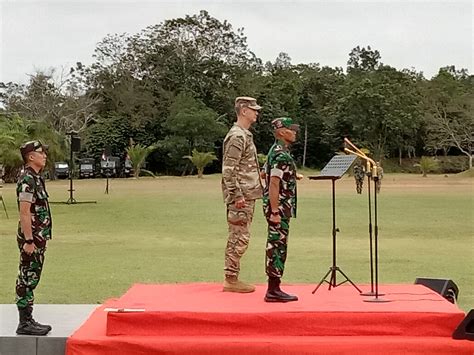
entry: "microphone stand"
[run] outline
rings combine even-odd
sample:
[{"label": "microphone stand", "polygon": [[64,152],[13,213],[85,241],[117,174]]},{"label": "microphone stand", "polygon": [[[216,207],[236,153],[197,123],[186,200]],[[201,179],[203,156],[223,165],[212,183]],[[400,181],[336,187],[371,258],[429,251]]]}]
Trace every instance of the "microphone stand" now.
[{"label": "microphone stand", "polygon": [[361,293],[361,296],[375,296],[374,287],[374,281],[373,258],[373,246],[372,223],[372,219],[371,196],[371,191],[370,193],[371,186],[370,181],[371,183],[371,177],[370,166],[367,162],[367,170],[366,175],[367,173],[368,193],[368,217],[369,225],[368,223],[369,231],[369,242],[370,270],[371,286],[371,290],[368,292]]},{"label": "microphone stand", "polygon": [[[378,289],[378,224],[377,201],[377,183],[379,179],[377,165],[372,159],[368,157],[354,145],[350,141],[349,139],[345,138],[344,141],[356,150],[354,151],[347,148],[343,150],[347,153],[356,155],[366,161],[367,165],[367,170],[369,185],[368,184],[369,207],[369,228],[370,250],[371,283],[371,291],[360,295],[365,296],[374,296],[374,298],[368,299],[364,299],[364,302],[390,302],[390,300],[379,297],[384,294],[379,294]],[[374,181],[374,233],[375,231],[374,239],[374,243],[372,241],[372,227],[371,208],[370,185],[370,181],[371,177]],[[375,294],[374,291],[373,270],[372,245],[374,244],[375,262]]]}]

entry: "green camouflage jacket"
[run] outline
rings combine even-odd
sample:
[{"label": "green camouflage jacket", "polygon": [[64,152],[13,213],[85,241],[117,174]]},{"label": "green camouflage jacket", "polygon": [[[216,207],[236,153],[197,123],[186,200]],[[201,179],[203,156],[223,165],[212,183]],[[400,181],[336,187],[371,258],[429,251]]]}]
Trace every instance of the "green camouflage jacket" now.
[{"label": "green camouflage jacket", "polygon": [[[44,181],[41,175],[37,173],[30,167],[26,167],[20,174],[17,184],[17,201],[19,206],[20,201],[25,201],[31,203],[30,211],[31,213],[32,233],[34,238],[47,240],[52,238],[52,222],[51,213],[48,201],[48,194],[46,190]],[[23,238],[24,238],[21,228],[21,225],[19,221],[18,228],[18,235]]]},{"label": "green camouflage jacket", "polygon": [[263,205],[265,216],[269,217],[271,211],[269,197],[270,176],[276,176],[280,178],[279,201],[279,209],[282,217],[290,218],[291,217],[296,217],[297,201],[296,170],[296,166],[288,148],[281,141],[277,141],[270,149],[267,156],[267,160],[265,166],[265,180],[266,184],[263,197]]}]

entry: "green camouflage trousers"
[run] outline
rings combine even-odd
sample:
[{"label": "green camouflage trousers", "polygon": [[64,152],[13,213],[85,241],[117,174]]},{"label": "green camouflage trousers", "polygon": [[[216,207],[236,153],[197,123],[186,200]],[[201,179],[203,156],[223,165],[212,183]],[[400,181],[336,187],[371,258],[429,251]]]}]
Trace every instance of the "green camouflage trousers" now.
[{"label": "green camouflage trousers", "polygon": [[227,205],[227,213],[228,231],[229,231],[227,244],[225,252],[225,268],[224,266],[225,276],[238,276],[240,269],[240,260],[248,247],[250,236],[249,230],[253,218],[255,205],[255,200],[248,200],[244,208],[238,209],[235,208],[234,204]]},{"label": "green camouflage trousers", "polygon": [[28,306],[32,306],[34,302],[34,290],[37,286],[40,280],[44,262],[44,257],[46,249],[46,243],[36,243],[37,239],[35,237],[35,243],[37,247],[32,255],[28,255],[23,250],[24,239],[20,237],[17,237],[18,246],[20,250],[20,259],[18,276],[16,282],[16,297],[15,301],[18,308],[24,308]]},{"label": "green camouflage trousers", "polygon": [[285,263],[287,256],[287,246],[289,231],[290,218],[286,218],[282,217],[279,225],[268,223],[268,232],[266,250],[266,276],[282,278],[284,271]]}]

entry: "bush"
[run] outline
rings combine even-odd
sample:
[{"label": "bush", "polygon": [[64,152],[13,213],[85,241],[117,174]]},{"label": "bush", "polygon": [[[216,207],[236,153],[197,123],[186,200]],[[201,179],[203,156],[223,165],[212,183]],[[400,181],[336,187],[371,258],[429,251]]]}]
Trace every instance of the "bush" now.
[{"label": "bush", "polygon": [[[462,172],[468,169],[469,164],[467,156],[437,156],[436,159],[438,162],[438,169],[435,173],[449,174],[453,174]],[[402,164],[400,167],[398,158],[392,158],[390,159],[385,159],[382,163],[385,172],[394,173],[414,173],[418,174],[421,169],[414,164],[420,164],[420,158],[402,159]]]}]

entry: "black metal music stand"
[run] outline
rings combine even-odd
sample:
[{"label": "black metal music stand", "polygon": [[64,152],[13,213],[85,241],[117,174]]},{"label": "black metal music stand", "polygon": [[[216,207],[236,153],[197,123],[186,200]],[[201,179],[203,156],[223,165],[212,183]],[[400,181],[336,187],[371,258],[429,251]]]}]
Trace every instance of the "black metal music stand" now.
[{"label": "black metal music stand", "polygon": [[[348,170],[356,158],[356,156],[350,155],[335,155],[326,165],[318,176],[310,176],[309,180],[331,180],[332,184],[332,220],[333,224],[332,233],[332,242],[333,246],[332,265],[316,287],[312,293],[314,294],[322,284],[324,282],[329,283],[329,290],[348,282],[361,293],[362,292],[336,264],[336,235],[339,230],[336,226],[335,192],[335,181],[341,178]],[[337,272],[341,273],[344,276],[345,280],[337,284],[336,278]],[[329,281],[325,279],[331,274]]]}]

